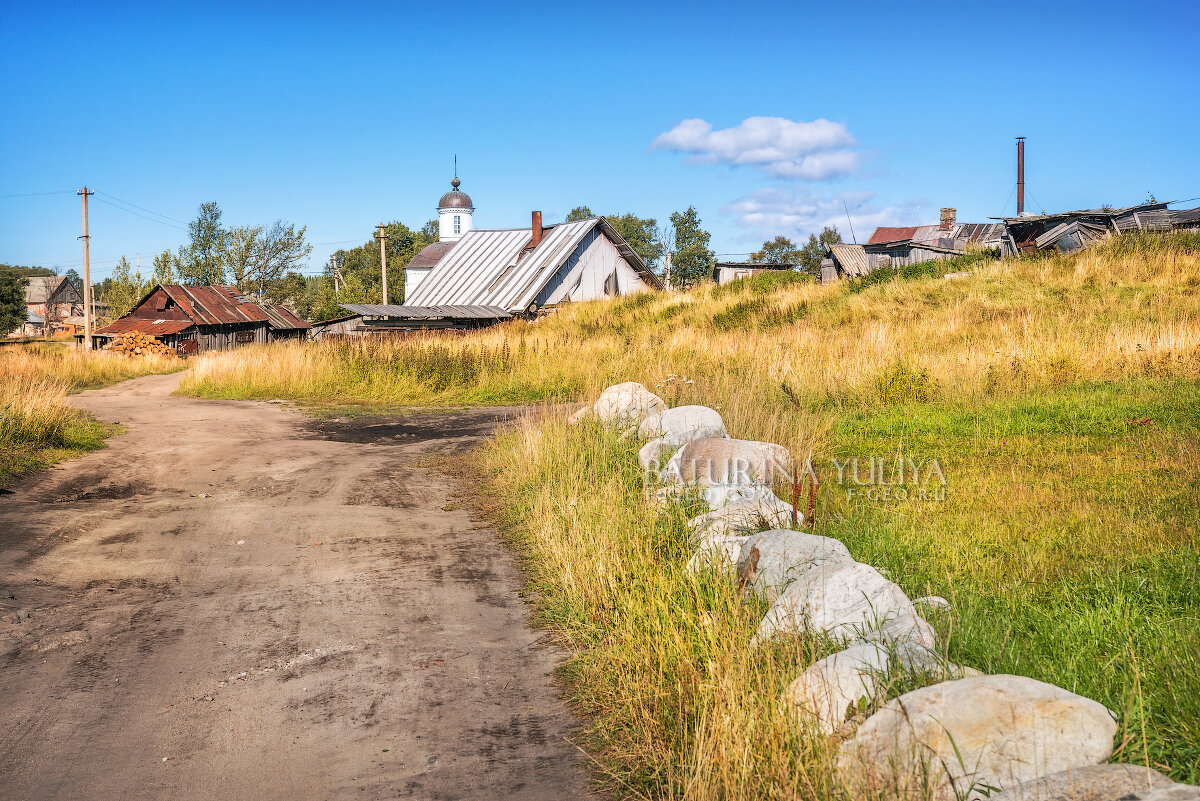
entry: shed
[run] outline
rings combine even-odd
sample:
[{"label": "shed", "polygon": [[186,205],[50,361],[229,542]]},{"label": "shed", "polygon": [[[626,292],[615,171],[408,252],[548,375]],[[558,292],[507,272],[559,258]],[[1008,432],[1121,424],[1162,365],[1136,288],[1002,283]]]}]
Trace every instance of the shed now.
[{"label": "shed", "polygon": [[83,314],[84,306],[81,291],[64,276],[35,276],[28,278],[25,287],[25,302],[27,309],[42,318],[42,327],[49,325],[52,329],[64,330],[61,321],[71,316]]},{"label": "shed", "polygon": [[713,274],[713,280],[720,284],[725,284],[737,279],[746,278],[763,272],[780,271],[793,271],[797,265],[796,263],[744,262],[718,262],[714,265]]},{"label": "shed", "polygon": [[1051,214],[1035,215],[1028,214],[1010,218],[1001,218],[1005,229],[1003,253],[1010,256],[1052,249],[1062,252],[1068,252],[1089,246],[1114,234],[1136,231],[1170,231],[1173,226],[1172,214],[1167,208],[1168,203],[1153,202],[1119,209],[1106,208],[1079,210]]},{"label": "shed", "polygon": [[509,319],[514,316],[502,308],[493,306],[462,305],[419,306],[387,304],[343,304],[342,308],[351,313],[349,317],[318,324],[321,328],[321,337],[331,334],[361,335],[368,334],[396,334],[436,330],[472,330],[484,327]]},{"label": "shed", "polygon": [[204,286],[157,285],[126,315],[93,333],[94,341],[101,345],[123,332],[138,331],[152,336],[186,354],[233,348],[242,344],[263,343],[274,339],[302,337],[307,335],[309,325],[281,306],[267,307],[258,305],[239,295],[234,287],[216,285]]}]

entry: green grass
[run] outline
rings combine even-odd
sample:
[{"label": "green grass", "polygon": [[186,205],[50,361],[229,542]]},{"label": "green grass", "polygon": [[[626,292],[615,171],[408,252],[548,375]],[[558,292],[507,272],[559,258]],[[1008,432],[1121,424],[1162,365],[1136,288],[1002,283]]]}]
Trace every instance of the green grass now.
[{"label": "green grass", "polygon": [[64,460],[106,447],[106,440],[125,431],[123,426],[101,422],[90,416],[80,414],[66,424],[59,436],[49,443],[14,442],[0,437],[0,488],[7,487],[19,478],[36,470],[48,468]]}]

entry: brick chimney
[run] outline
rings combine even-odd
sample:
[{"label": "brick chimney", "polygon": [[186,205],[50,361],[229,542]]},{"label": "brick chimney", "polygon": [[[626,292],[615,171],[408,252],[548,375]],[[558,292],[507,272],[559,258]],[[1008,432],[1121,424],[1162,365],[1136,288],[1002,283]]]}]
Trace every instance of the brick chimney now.
[{"label": "brick chimney", "polygon": [[956,208],[941,208],[940,213],[940,219],[939,230],[944,231],[948,231],[955,227],[956,221]]},{"label": "brick chimney", "polygon": [[542,215],[540,211],[533,211],[531,223],[532,237],[529,248],[536,248],[542,240],[544,232],[542,224]]}]

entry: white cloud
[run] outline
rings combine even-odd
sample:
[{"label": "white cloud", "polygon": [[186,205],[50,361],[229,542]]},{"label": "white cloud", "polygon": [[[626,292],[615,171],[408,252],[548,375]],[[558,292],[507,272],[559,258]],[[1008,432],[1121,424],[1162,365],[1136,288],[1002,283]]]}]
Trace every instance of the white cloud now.
[{"label": "white cloud", "polygon": [[766,188],[734,201],[721,208],[722,213],[736,216],[739,225],[752,231],[764,239],[781,234],[799,243],[811,233],[818,233],[825,225],[836,226],[847,242],[851,240],[847,219],[847,210],[859,243],[866,241],[876,226],[900,225],[912,215],[903,208],[892,206],[878,207],[872,192],[849,192],[831,196],[819,195],[807,189],[782,189]]},{"label": "white cloud", "polygon": [[760,169],[774,177],[812,181],[824,180],[848,174],[858,165],[858,154],[851,149],[857,142],[843,124],[820,119],[809,122],[800,122],[777,117],[750,117],[734,127],[718,130],[703,119],[686,119],[651,142],[651,149],[664,149],[690,154],[692,163],[741,165]]}]

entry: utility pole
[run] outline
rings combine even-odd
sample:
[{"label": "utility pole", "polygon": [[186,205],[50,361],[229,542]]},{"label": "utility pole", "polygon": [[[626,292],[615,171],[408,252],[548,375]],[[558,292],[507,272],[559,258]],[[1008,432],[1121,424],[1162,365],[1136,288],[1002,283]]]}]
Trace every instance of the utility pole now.
[{"label": "utility pole", "polygon": [[1018,168],[1017,177],[1017,216],[1020,217],[1024,211],[1024,144],[1025,136],[1017,137]]},{"label": "utility pole", "polygon": [[331,255],[330,260],[331,271],[335,286],[335,298],[339,291],[339,272],[335,256]]},{"label": "utility pole", "polygon": [[76,193],[82,197],[82,241],[84,297],[84,350],[92,350],[92,288],[90,278],[90,244],[88,209],[88,197],[94,194],[94,191],[89,191],[86,186]]},{"label": "utility pole", "polygon": [[382,278],[382,301],[384,305],[388,304],[387,272],[386,261],[386,243],[387,237],[385,224],[381,223],[378,225],[379,230],[377,236],[380,243],[381,266]]}]

